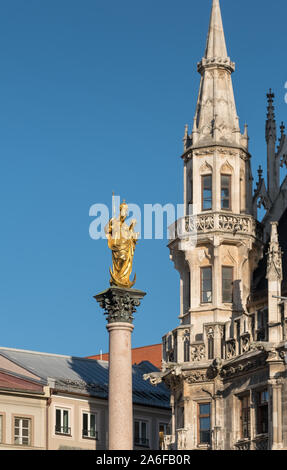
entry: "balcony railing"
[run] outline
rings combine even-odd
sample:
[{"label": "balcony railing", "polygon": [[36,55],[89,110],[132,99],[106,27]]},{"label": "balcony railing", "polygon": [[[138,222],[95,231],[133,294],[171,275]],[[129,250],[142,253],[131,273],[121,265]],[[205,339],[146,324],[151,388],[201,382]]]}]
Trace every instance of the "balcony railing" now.
[{"label": "balcony railing", "polygon": [[244,451],[251,451],[249,450],[258,451],[263,451],[268,450],[269,445],[268,436],[269,435],[260,435],[262,436],[258,436],[254,439],[253,440],[247,439],[239,441],[235,444],[235,450]]},{"label": "balcony railing", "polygon": [[176,432],[176,438],[177,446],[177,450],[186,450],[187,446],[187,430],[185,429],[178,429]]},{"label": "balcony railing", "polygon": [[66,426],[60,426],[56,425],[55,428],[55,433],[58,434],[67,435],[71,435],[71,428]]},{"label": "balcony railing", "polygon": [[263,226],[251,216],[247,215],[240,215],[222,212],[214,212],[212,213],[187,216],[177,221],[169,228],[170,232],[170,239],[183,238],[188,235],[196,235],[202,233],[212,232],[214,231],[229,232],[232,234],[245,234],[250,235],[262,241],[263,241]]},{"label": "balcony railing", "polygon": [[98,431],[97,431],[93,429],[83,429],[82,436],[84,438],[88,438],[98,440]]},{"label": "balcony railing", "polygon": [[134,440],[134,444],[137,446],[143,447],[147,447],[148,449],[149,445],[149,439],[142,437],[135,437]]}]

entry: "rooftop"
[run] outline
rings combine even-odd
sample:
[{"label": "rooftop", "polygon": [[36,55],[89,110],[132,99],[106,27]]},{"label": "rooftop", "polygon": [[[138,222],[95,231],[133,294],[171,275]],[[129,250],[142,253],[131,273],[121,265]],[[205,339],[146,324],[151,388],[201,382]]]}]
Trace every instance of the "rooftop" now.
[{"label": "rooftop", "polygon": [[[107,361],[38,352],[0,347],[0,368],[8,370],[12,370],[16,366],[21,369],[20,374],[27,377],[32,373],[38,378],[40,383],[50,384],[55,389],[65,391],[79,393],[86,393],[99,398],[108,399],[108,371],[109,365]],[[148,382],[144,381],[143,375],[152,372],[159,371],[154,365],[147,361],[144,361],[137,365],[133,365],[132,371],[133,377],[133,402],[136,404],[165,408],[170,408],[169,396],[170,397],[168,390],[163,383],[155,387]],[[8,369],[7,360],[4,367],[1,363],[1,357],[8,359],[11,363],[11,368]]]}]

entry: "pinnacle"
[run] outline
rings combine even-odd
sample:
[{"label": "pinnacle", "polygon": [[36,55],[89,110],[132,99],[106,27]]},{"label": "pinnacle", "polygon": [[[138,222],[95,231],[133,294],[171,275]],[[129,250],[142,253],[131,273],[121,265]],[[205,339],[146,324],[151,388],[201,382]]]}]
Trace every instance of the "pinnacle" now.
[{"label": "pinnacle", "polygon": [[215,58],[221,58],[223,59],[228,57],[225,39],[222,19],[220,5],[219,0],[213,0],[213,2],[210,21],[205,56],[206,59]]}]

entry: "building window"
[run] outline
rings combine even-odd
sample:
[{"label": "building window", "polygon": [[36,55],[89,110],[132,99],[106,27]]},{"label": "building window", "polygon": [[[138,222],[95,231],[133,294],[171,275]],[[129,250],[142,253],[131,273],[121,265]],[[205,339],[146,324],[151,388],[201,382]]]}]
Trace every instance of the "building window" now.
[{"label": "building window", "polygon": [[208,339],[208,358],[209,360],[214,359],[214,340],[213,336],[209,336]]},{"label": "building window", "polygon": [[231,210],[231,175],[226,175],[222,174],[221,177],[221,209],[226,210]]},{"label": "building window", "polygon": [[148,423],[144,421],[138,420],[137,419],[134,423],[134,442],[136,446],[149,447],[148,430]]},{"label": "building window", "polygon": [[198,407],[198,432],[199,430],[198,443],[201,444],[209,444],[210,446],[211,440],[211,405],[210,403],[207,403],[203,404],[199,404]]},{"label": "building window", "polygon": [[212,301],[212,267],[203,267],[205,268],[201,268],[201,303],[211,303]]},{"label": "building window", "polygon": [[70,411],[66,409],[56,409],[56,421],[55,432],[58,434],[71,435],[70,420]]},{"label": "building window", "polygon": [[184,362],[190,362],[190,341],[189,337],[186,337],[184,340]]},{"label": "building window", "polygon": [[97,415],[94,413],[84,412],[82,416],[82,424],[83,428],[82,429],[82,434],[83,438],[85,438],[98,439],[97,424]]},{"label": "building window", "polygon": [[258,393],[257,414],[257,434],[267,434],[268,432],[268,411],[269,395],[267,390]]},{"label": "building window", "polygon": [[31,444],[31,419],[25,418],[15,417],[14,420],[14,443],[17,445],[30,446]]},{"label": "building window", "polygon": [[212,210],[212,175],[206,175],[202,176],[202,209],[203,211]]},{"label": "building window", "polygon": [[222,302],[225,303],[232,303],[233,301],[233,267],[222,267]]},{"label": "building window", "polygon": [[160,423],[159,426],[159,450],[163,450],[164,436],[170,435],[170,428],[169,424],[164,423]]},{"label": "building window", "polygon": [[241,417],[240,415],[241,429],[241,439],[245,439],[250,438],[250,397],[251,396],[247,395],[245,396],[240,398],[240,411]]},{"label": "building window", "polygon": [[258,311],[257,316],[257,341],[268,341],[268,310],[264,310]]},{"label": "building window", "polygon": [[176,428],[177,430],[182,429],[184,429],[185,425],[184,412],[184,406],[179,406],[177,407],[176,420]]}]

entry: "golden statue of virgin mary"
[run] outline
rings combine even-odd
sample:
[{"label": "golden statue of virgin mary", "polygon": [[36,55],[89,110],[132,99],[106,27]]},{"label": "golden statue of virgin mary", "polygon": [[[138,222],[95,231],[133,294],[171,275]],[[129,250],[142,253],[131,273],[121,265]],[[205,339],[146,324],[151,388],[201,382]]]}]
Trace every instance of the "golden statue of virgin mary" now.
[{"label": "golden statue of virgin mary", "polygon": [[137,222],[133,219],[129,227],[125,222],[128,214],[128,206],[124,200],[120,206],[120,214],[118,218],[114,217],[110,220],[105,229],[106,236],[108,241],[108,246],[112,252],[113,269],[110,268],[111,279],[110,280],[110,285],[126,288],[130,288],[133,287],[136,281],[136,274],[131,282],[129,278],[132,272],[132,267],[135,248],[139,234],[134,232],[134,227]]}]

